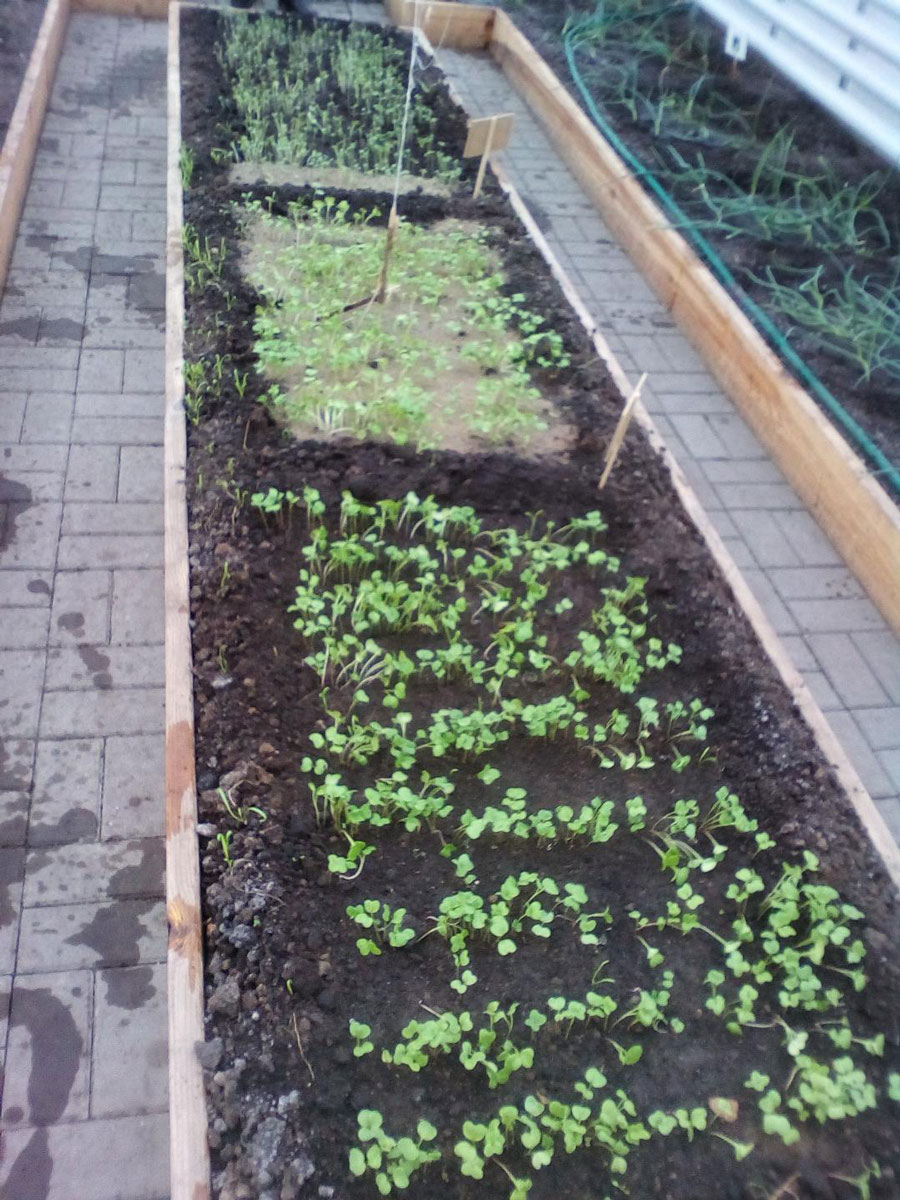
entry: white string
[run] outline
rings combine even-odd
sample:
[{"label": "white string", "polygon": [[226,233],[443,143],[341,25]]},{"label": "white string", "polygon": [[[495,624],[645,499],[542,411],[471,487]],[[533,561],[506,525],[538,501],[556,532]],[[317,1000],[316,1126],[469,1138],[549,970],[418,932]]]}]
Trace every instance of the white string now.
[{"label": "white string", "polygon": [[396,209],[398,200],[409,114],[411,107],[412,96],[415,80],[415,70],[418,48],[418,22],[419,0],[414,0],[414,19],[411,38],[411,49],[406,98],[400,137],[392,208]]}]

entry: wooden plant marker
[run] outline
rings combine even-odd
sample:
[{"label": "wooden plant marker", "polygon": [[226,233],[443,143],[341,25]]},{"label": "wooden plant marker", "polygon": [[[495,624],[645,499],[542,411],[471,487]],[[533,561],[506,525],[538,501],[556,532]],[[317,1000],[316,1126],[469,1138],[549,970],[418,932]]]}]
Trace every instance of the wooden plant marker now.
[{"label": "wooden plant marker", "polygon": [[503,149],[509,144],[515,120],[514,114],[506,113],[488,117],[471,119],[468,124],[468,134],[463,153],[463,158],[482,156],[472,198],[478,198],[482,189],[488,160],[492,153]]},{"label": "wooden plant marker", "polygon": [[636,386],[628,398],[618,421],[607,452],[603,471],[598,486],[598,490],[604,489],[623,443],[636,406],[647,378],[646,371],[640,378]]}]

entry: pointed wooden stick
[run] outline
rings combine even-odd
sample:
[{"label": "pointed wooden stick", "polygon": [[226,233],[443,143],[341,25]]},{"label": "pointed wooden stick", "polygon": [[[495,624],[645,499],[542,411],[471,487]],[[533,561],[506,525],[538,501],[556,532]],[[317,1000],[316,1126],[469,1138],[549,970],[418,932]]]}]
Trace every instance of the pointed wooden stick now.
[{"label": "pointed wooden stick", "polygon": [[487,133],[485,144],[480,163],[473,194],[473,198],[478,198],[481,193],[483,185],[488,161],[493,147],[494,137],[497,121],[497,117],[491,117]]},{"label": "pointed wooden stick", "polygon": [[377,287],[372,297],[373,302],[383,303],[386,296],[390,264],[398,223],[397,204],[395,200],[392,206],[388,223],[384,257]]},{"label": "pointed wooden stick", "polygon": [[634,390],[628,398],[618,421],[607,451],[604,467],[598,486],[598,490],[602,490],[606,484],[621,448],[636,405],[640,397],[643,387],[648,376],[645,371],[640,378]]}]

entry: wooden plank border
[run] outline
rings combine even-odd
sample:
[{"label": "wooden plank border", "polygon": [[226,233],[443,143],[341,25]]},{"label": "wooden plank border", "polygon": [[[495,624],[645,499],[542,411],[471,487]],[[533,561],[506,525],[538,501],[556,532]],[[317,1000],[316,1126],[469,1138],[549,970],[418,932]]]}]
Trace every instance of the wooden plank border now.
[{"label": "wooden plank border", "polygon": [[71,0],[73,11],[80,11],[150,19],[167,19],[169,14],[169,0]]},{"label": "wooden plank border", "polygon": [[211,1194],[204,1079],[195,1049],[204,1037],[203,956],[195,768],[192,650],[190,623],[186,465],[187,453],[183,366],[184,305],[183,212],[181,161],[180,5],[174,3],[169,16],[166,287],[166,395],[164,451],[165,523],[166,881],[168,927],[168,995],[171,1200],[208,1200]]},{"label": "wooden plank border", "polygon": [[485,49],[489,46],[497,10],[492,6],[484,5],[451,3],[446,0],[385,0],[385,6],[391,20],[398,26],[409,27],[416,25],[433,45],[463,50]]},{"label": "wooden plank border", "polygon": [[497,10],[491,29],[490,53],[539,118],[561,156],[596,205],[603,218],[715,375],[892,627],[900,632],[900,511],[868,471],[864,463],[801,386],[790,375],[743,312],[663,214],[508,15]]},{"label": "wooden plank border", "polygon": [[55,77],[69,15],[69,0],[49,0],[27,67],[0,154],[0,295],[3,290],[16,239],[19,222],[31,176],[44,117]]}]

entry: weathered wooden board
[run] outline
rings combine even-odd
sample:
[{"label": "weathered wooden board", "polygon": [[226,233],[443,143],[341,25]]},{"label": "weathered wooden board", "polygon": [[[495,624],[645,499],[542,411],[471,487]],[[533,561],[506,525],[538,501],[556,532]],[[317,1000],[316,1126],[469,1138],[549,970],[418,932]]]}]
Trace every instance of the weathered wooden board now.
[{"label": "weathered wooden board", "polygon": [[387,11],[392,21],[399,26],[408,27],[415,25],[422,31],[433,45],[465,50],[483,49],[488,46],[496,11],[490,6],[449,3],[444,0],[385,0]]},{"label": "weathered wooden board", "polygon": [[0,154],[0,295],[3,290],[30,179],[44,117],[52,88],[69,16],[69,0],[49,0],[28,64]]},{"label": "weathered wooden board", "polygon": [[688,336],[876,604],[892,626],[900,632],[900,511],[806,392],[790,376],[758,332],[677,231],[668,227],[664,216],[510,18],[497,11],[489,50],[546,128],[560,154],[598,208],[601,215]]},{"label": "weathered wooden board", "polygon": [[168,958],[171,1200],[209,1200],[210,1188],[204,1080],[196,1054],[196,1044],[203,1040],[203,963],[195,766],[192,654],[190,627],[187,506],[186,499],[186,438],[183,367],[184,282],[182,248],[183,226],[182,182],[180,165],[181,121],[179,6],[173,3],[169,27],[168,118],[166,350],[164,467],[165,501],[166,803],[166,879],[169,934]]},{"label": "weathered wooden board", "polygon": [[113,15],[130,16],[154,19],[167,19],[169,11],[169,0],[72,0],[73,11],[82,11],[103,13]]}]

